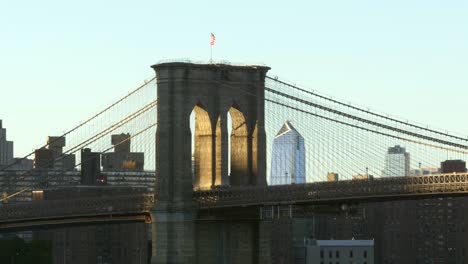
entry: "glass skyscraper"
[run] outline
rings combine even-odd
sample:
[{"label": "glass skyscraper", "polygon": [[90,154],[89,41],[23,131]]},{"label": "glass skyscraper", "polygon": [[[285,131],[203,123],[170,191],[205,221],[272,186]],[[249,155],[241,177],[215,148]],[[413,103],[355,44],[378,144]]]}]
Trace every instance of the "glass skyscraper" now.
[{"label": "glass skyscraper", "polygon": [[287,120],[284,124],[275,137],[273,141],[272,150],[271,172],[270,177],[269,185],[277,185],[297,183],[306,183],[305,170],[305,148],[304,139],[294,127]]},{"label": "glass skyscraper", "polygon": [[397,145],[388,149],[385,159],[385,166],[383,172],[383,176],[385,177],[410,176],[410,154],[402,147]]}]

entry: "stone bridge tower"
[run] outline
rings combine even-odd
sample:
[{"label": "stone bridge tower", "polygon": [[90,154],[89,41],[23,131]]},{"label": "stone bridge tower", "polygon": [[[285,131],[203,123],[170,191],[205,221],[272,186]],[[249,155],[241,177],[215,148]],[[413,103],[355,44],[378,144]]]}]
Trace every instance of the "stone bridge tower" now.
[{"label": "stone bridge tower", "polygon": [[[263,66],[236,66],[221,64],[198,64],[175,62],[157,64],[152,66],[156,72],[158,93],[156,148],[156,164],[157,178],[156,187],[158,198],[152,213],[153,219],[153,256],[152,263],[195,263],[195,255],[196,241],[194,229],[194,220],[197,213],[192,201],[192,190],[200,188],[210,188],[221,185],[228,186],[266,185],[266,143],[264,121],[264,84],[266,72],[271,68]],[[194,149],[192,154],[192,137],[190,118],[192,111],[195,115],[194,134]],[[232,124],[231,134],[228,136],[228,114]],[[230,156],[230,175],[227,173]],[[229,136],[231,144],[229,152]]]}]

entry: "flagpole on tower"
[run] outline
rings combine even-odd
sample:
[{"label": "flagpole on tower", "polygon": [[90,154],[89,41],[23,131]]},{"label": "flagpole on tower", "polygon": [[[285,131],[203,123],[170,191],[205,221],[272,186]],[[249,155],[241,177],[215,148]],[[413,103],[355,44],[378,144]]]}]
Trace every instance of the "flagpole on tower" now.
[{"label": "flagpole on tower", "polygon": [[213,62],[212,57],[212,53],[213,47],[215,43],[215,39],[216,39],[214,34],[212,33],[211,32],[210,41],[210,64],[214,63]]}]

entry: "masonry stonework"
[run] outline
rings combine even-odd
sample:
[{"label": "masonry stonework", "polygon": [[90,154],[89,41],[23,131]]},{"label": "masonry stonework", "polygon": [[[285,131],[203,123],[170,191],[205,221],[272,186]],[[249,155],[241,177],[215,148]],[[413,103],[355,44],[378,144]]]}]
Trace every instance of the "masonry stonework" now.
[{"label": "masonry stonework", "polygon": [[[156,164],[157,178],[156,182],[157,202],[153,210],[153,263],[194,263],[196,256],[196,236],[195,223],[196,211],[192,201],[192,193],[194,189],[211,188],[217,186],[231,186],[266,185],[266,143],[264,121],[264,88],[265,76],[269,68],[262,66],[236,66],[220,64],[197,64],[176,62],[157,64],[152,66],[156,72],[158,92],[158,102],[156,144]],[[192,177],[192,136],[190,126],[190,114],[195,112],[194,153],[194,174]],[[230,152],[228,142],[227,115],[231,115],[232,125]],[[229,154],[231,162],[230,175],[228,175]]]}]

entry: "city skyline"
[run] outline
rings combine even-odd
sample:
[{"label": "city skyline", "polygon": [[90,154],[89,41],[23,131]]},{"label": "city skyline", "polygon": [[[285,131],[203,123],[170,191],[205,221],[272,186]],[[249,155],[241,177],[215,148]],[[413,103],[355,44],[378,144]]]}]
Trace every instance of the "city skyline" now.
[{"label": "city skyline", "polygon": [[[151,2],[116,4],[83,2],[70,6],[59,2],[51,1],[43,3],[31,3],[26,6],[13,2],[3,5],[0,11],[3,39],[0,50],[4,51],[0,68],[4,74],[0,81],[3,101],[0,105],[1,118],[10,130],[9,139],[16,142],[15,156],[22,156],[39,146],[48,135],[58,135],[77,124],[153,76],[150,65],[162,60],[182,57],[199,61],[208,61],[210,52],[209,38],[212,31],[217,37],[213,50],[214,61],[222,61],[266,64],[272,68],[270,75],[284,77],[307,88],[380,112],[463,135],[468,134],[468,124],[456,121],[464,118],[462,106],[467,93],[468,79],[465,74],[468,68],[468,31],[467,4],[458,0],[443,4],[433,1],[378,3],[370,1],[360,1],[353,3],[312,3],[304,1],[292,5],[285,3],[268,3],[269,12],[265,12],[263,2],[249,3],[248,11],[237,8],[226,10],[221,6],[207,1],[191,3],[183,11],[174,3],[155,3]],[[259,27],[247,27],[247,21],[269,21]],[[174,21],[173,28],[156,27],[167,19]],[[175,17],[164,12],[154,15],[153,10],[177,10]],[[244,12],[245,17],[240,22],[236,12]],[[102,13],[109,15],[103,20]]]}]

